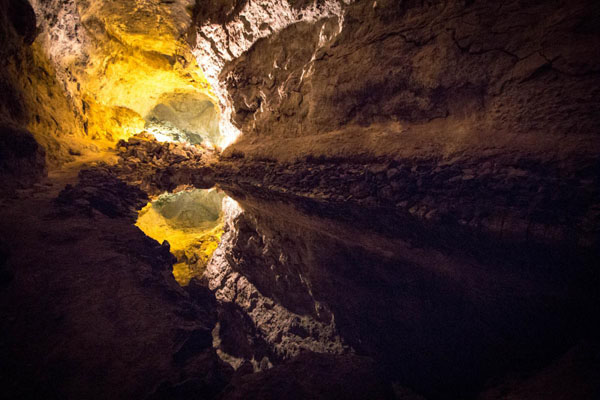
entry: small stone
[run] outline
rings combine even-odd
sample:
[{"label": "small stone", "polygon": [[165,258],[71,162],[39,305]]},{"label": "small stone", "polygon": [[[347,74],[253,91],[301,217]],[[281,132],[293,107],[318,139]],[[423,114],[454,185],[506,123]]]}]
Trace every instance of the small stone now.
[{"label": "small stone", "polygon": [[399,173],[398,169],[394,168],[390,168],[392,169],[387,170],[386,175],[388,180],[390,180],[396,177]]}]

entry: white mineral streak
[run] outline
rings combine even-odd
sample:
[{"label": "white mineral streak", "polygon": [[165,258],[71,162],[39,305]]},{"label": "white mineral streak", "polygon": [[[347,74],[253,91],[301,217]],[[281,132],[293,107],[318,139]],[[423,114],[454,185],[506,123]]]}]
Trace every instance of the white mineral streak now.
[{"label": "white mineral streak", "polygon": [[208,22],[197,28],[197,41],[193,53],[219,100],[222,112],[220,129],[224,137],[224,142],[220,144],[225,147],[233,142],[240,134],[239,130],[231,123],[232,104],[224,85],[219,79],[219,74],[227,62],[239,57],[253,45],[258,39],[266,37],[280,31],[293,23],[302,22],[314,23],[325,18],[338,17],[340,24],[340,31],[343,20],[343,4],[349,4],[352,0],[327,0],[318,6],[316,2],[303,9],[295,9],[285,0],[248,1],[241,12],[230,22],[223,25]]},{"label": "white mineral streak", "polygon": [[69,63],[85,57],[84,47],[86,42],[85,33],[82,28],[79,13],[76,5],[75,0],[53,0],[49,1],[37,0],[30,0],[31,4],[35,12],[38,24],[43,36],[44,44],[48,51],[48,55],[55,64],[63,67],[67,67]]},{"label": "white mineral streak", "polygon": [[57,77],[64,85],[64,89],[71,98],[76,98],[75,94],[78,90],[76,80],[73,75],[72,67],[84,65],[88,60],[88,48],[89,42],[82,24],[75,0],[29,0],[35,12],[39,31],[38,39],[55,68]]}]

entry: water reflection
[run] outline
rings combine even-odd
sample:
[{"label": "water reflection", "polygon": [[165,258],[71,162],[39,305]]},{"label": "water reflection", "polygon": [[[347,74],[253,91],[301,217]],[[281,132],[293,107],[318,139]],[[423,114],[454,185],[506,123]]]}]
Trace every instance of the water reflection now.
[{"label": "water reflection", "polygon": [[207,264],[218,245],[223,231],[223,217],[222,206],[225,195],[214,189],[196,189],[174,193],[164,193],[140,210],[136,224],[145,234],[160,242],[168,241],[171,251],[177,259],[177,263],[173,267],[173,274],[178,283],[184,286],[188,284],[192,278],[201,276]]},{"label": "water reflection", "polygon": [[[406,216],[395,215],[393,211],[360,209],[278,197],[270,193],[254,193],[230,187],[226,192],[238,202],[243,211],[227,217],[223,241],[208,267],[206,278],[220,301],[231,303],[252,322],[253,334],[273,349],[269,357],[274,361],[308,350],[334,352],[351,351],[374,358],[391,380],[434,398],[447,398],[448,393],[469,396],[478,391],[488,378],[514,368],[526,368],[547,361],[571,345],[584,328],[576,315],[585,315],[589,293],[572,296],[579,264],[587,262],[551,249],[521,246],[442,227],[424,226]],[[256,356],[238,351],[237,357]],[[227,351],[237,352],[232,344]]]}]

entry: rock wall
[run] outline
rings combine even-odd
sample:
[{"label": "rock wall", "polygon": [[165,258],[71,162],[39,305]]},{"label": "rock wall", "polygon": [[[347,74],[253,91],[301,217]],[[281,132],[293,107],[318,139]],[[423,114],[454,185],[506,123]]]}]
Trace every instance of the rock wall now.
[{"label": "rock wall", "polygon": [[[233,106],[232,122],[243,132],[238,141],[224,151],[221,174],[255,186],[327,201],[359,203],[366,206],[391,208],[429,226],[448,224],[490,234],[505,240],[550,242],[594,248],[598,243],[600,124],[600,59],[598,51],[600,7],[595,2],[583,0],[567,4],[556,1],[467,2],[454,0],[433,2],[359,1],[341,5],[341,13],[330,13],[313,20],[298,20],[253,43],[245,52],[225,59],[219,78]],[[242,14],[233,6],[224,22]]]},{"label": "rock wall", "polygon": [[462,150],[475,152],[481,146],[516,152],[531,140],[537,144],[526,148],[542,157],[551,157],[561,144],[575,142],[598,151],[598,86],[600,63],[595,44],[599,37],[596,21],[600,12],[595,1],[579,1],[570,3],[513,1],[500,5],[496,2],[436,1],[432,2],[358,1],[344,7],[341,15],[328,15],[316,21],[294,23],[256,42],[244,54],[231,56],[219,76],[230,96],[233,107],[232,119],[244,134],[234,148],[252,154],[280,159],[305,154],[348,157],[358,154],[394,155],[405,150],[416,156],[433,153],[443,156]]},{"label": "rock wall", "polygon": [[37,35],[35,14],[27,1],[21,1],[4,1],[0,3],[0,39],[3,44],[0,54],[0,113],[2,165],[1,170],[3,186],[21,186],[30,184],[44,174],[46,166],[55,166],[72,157],[69,153],[75,152],[79,145],[73,138],[82,130],[82,126],[73,115],[70,104],[54,76],[54,71],[34,41]]},{"label": "rock wall", "polygon": [[36,42],[54,69],[56,78],[70,103],[72,111],[81,122],[83,130],[83,144],[90,148],[105,149],[113,147],[120,139],[125,139],[144,130],[154,108],[166,98],[186,97],[193,98],[201,96],[209,102],[214,102],[215,98],[192,54],[191,49],[184,39],[192,21],[191,14],[192,0],[183,0],[170,2],[152,1],[120,1],[116,2],[63,0],[41,1],[33,0],[33,4],[39,23],[39,34]]},{"label": "rock wall", "polygon": [[214,0],[205,2],[197,2],[195,10],[195,28],[191,32],[189,40],[193,47],[193,53],[219,99],[222,110],[221,130],[227,137],[226,145],[237,139],[240,133],[238,124],[232,124],[232,113],[237,106],[228,87],[221,76],[226,65],[241,57],[263,38],[272,36],[292,25],[302,22],[313,24],[323,19],[332,18],[340,19],[343,6],[348,0],[321,0],[313,2],[280,0],[257,1],[237,0]]}]

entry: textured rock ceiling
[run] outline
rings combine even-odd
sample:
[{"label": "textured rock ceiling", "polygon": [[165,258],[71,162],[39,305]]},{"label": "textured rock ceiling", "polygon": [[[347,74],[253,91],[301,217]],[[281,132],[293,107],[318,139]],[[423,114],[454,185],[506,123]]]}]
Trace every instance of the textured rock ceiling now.
[{"label": "textured rock ceiling", "polygon": [[[194,130],[208,143],[223,148],[243,136],[227,153],[282,160],[294,160],[309,156],[338,157],[388,157],[400,154],[449,157],[462,152],[478,153],[487,148],[499,153],[526,150],[546,157],[573,157],[575,153],[600,151],[593,134],[599,127],[594,114],[598,107],[597,73],[600,63],[593,45],[599,36],[593,22],[599,13],[597,4],[584,0],[570,4],[511,1],[499,7],[495,2],[465,3],[460,1],[418,2],[325,0],[315,2],[278,0],[252,1],[238,0],[195,2],[191,0],[159,1],[33,0],[39,33],[30,51],[35,57],[26,79],[17,77],[31,98],[23,101],[31,107],[24,115],[53,166],[84,150],[107,147],[146,128],[159,107],[169,115],[165,129]],[[191,116],[189,99],[202,98],[195,116]],[[207,101],[214,103],[213,111],[203,115]],[[171,104],[176,97],[188,99],[178,107]],[[23,32],[29,43],[36,35]],[[47,72],[36,78],[40,66]]]},{"label": "textured rock ceiling", "polygon": [[[142,131],[166,106],[171,110],[186,109],[175,117],[171,111],[166,121],[174,128],[199,134],[207,144],[224,148],[240,135],[239,124],[232,124],[233,101],[220,75],[225,65],[240,57],[260,39],[275,34],[300,21],[312,24],[324,19],[332,20],[331,30],[341,30],[343,2],[331,0],[317,3],[289,3],[284,0],[256,2],[213,2],[196,5],[190,0],[164,1],[112,1],[58,0],[46,1],[32,0],[40,33],[36,40],[36,47],[42,58],[48,58],[51,72],[61,86],[74,113],[74,126],[70,133],[81,138],[83,148],[110,147],[117,141]],[[213,102],[213,111],[203,115],[207,100]],[[191,99],[200,99],[195,116]],[[184,99],[177,107],[173,104],[177,98]],[[322,37],[330,37],[333,32],[324,32]]]},{"label": "textured rock ceiling", "polygon": [[[38,40],[54,66],[57,74],[83,123],[87,135],[109,145],[119,139],[125,138],[144,130],[145,120],[165,96],[178,94],[190,97],[199,96],[214,102],[214,96],[185,39],[185,34],[190,27],[193,2],[187,1],[168,2],[150,1],[58,1],[44,2],[34,1],[33,4],[43,32]],[[219,145],[218,127],[214,126],[210,140]],[[205,105],[200,103],[200,108],[205,109]]]}]

